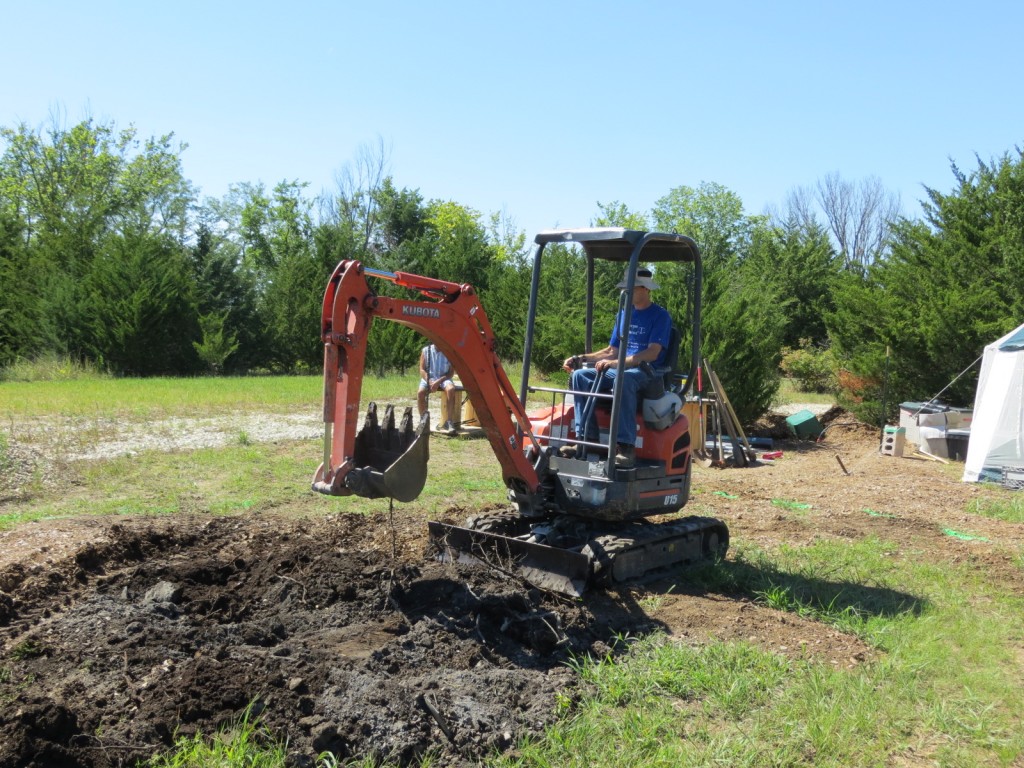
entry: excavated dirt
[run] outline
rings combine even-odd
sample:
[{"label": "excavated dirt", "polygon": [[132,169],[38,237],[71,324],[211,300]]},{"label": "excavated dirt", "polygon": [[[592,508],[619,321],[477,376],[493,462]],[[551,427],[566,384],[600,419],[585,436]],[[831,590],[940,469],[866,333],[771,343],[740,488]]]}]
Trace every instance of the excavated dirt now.
[{"label": "excavated dirt", "polygon": [[[273,735],[288,741],[291,765],[311,765],[323,751],[344,758],[372,755],[404,766],[431,752],[445,765],[467,765],[544,729],[556,716],[558,704],[580,693],[569,662],[575,657],[615,654],[626,638],[658,630],[685,644],[740,639],[788,656],[844,667],[871,662],[879,652],[823,624],[770,609],[750,594],[711,593],[689,588],[684,577],[569,599],[543,592],[506,574],[434,560],[427,550],[425,517],[399,512],[370,516],[347,515],[295,521],[268,514],[215,518],[58,520],[25,524],[0,534],[0,766],[130,766],[196,730],[211,733],[249,708]],[[730,527],[734,550],[721,568],[737,567],[734,548],[801,547],[823,539],[857,540],[876,536],[893,556],[963,563],[1021,591],[1024,579],[1016,561],[1024,547],[1023,527],[967,513],[969,501],[1005,492],[960,483],[955,467],[920,458],[880,456],[877,430],[854,424],[844,413],[830,412],[823,442],[776,441],[783,457],[743,469],[697,466],[691,511],[721,517]],[[877,610],[911,610],[920,600],[869,582],[859,585],[862,606]],[[449,510],[447,520],[461,523],[469,510]],[[761,426],[779,436],[778,422]]]}]

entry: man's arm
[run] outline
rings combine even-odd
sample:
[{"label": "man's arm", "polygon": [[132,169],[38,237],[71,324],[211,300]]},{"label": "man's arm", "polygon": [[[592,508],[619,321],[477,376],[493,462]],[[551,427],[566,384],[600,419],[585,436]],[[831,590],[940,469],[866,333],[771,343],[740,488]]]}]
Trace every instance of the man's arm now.
[{"label": "man's arm", "polygon": [[[635,368],[645,362],[652,362],[656,360],[661,351],[661,344],[653,343],[646,348],[631,355],[626,356],[624,363],[626,369]],[[610,368],[616,368],[618,363],[617,356],[618,351],[616,348],[613,355],[598,361],[595,367],[600,371],[606,370]]]},{"label": "man's arm", "polygon": [[660,354],[662,349],[662,345],[656,343],[652,343],[643,350],[628,356],[625,362],[627,368],[635,367],[645,362],[654,362]]},{"label": "man's arm", "polygon": [[603,349],[588,354],[576,355],[567,358],[563,363],[563,368],[568,371],[571,371],[585,363],[596,363],[608,359],[613,359],[617,357],[618,351],[617,347],[608,346]]}]

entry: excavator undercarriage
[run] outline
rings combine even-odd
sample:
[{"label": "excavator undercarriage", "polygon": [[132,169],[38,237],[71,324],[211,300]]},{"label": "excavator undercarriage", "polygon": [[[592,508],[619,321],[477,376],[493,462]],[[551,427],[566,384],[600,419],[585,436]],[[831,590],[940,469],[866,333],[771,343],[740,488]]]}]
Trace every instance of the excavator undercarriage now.
[{"label": "excavator undercarriage", "polygon": [[430,537],[441,557],[448,560],[481,561],[493,567],[516,572],[537,586],[573,596],[581,596],[589,585],[608,586],[666,576],[679,567],[724,557],[729,541],[728,529],[720,520],[693,516],[667,522],[635,521],[617,524],[589,521],[566,515],[557,515],[540,520],[526,518],[514,511],[470,517],[464,526],[429,522]]}]

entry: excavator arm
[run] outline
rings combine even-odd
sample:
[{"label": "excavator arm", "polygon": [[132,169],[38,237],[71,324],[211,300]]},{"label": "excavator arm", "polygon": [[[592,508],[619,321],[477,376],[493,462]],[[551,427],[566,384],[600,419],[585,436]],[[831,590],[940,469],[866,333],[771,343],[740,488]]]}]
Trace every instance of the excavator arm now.
[{"label": "excavator arm", "polygon": [[[360,402],[369,332],[375,320],[388,320],[412,328],[434,343],[451,360],[501,467],[505,484],[519,496],[534,497],[540,490],[540,475],[523,448],[536,444],[529,419],[496,354],[493,330],[473,287],[403,272],[390,273],[371,269],[356,261],[341,261],[330,278],[323,301],[321,334],[324,345],[323,419],[325,424],[323,461],[314,478],[313,490],[330,495],[358,495],[371,498],[391,497],[408,502],[420,495],[425,481],[429,419],[426,413],[414,429],[410,407],[396,428],[390,406],[381,425],[374,404],[370,404],[364,424],[359,428]],[[367,277],[383,279],[418,293],[420,298],[408,299],[380,296],[371,289]]]}]

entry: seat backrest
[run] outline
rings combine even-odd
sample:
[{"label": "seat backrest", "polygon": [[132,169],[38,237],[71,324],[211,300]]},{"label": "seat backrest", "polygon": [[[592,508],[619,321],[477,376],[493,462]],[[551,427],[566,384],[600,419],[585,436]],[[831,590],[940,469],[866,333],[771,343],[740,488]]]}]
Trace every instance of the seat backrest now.
[{"label": "seat backrest", "polygon": [[680,349],[681,334],[677,326],[672,324],[666,358],[662,364],[657,367],[656,371],[663,376],[666,389],[671,389],[673,382],[673,377],[677,369]]},{"label": "seat backrest", "polygon": [[641,393],[640,403],[644,399],[659,399],[668,391],[674,391],[676,367],[678,362],[680,341],[680,333],[677,327],[672,325],[665,359],[661,365],[652,368],[654,375]]}]

